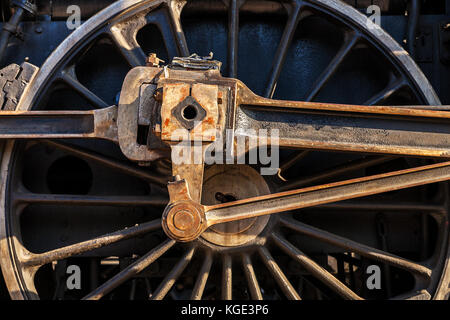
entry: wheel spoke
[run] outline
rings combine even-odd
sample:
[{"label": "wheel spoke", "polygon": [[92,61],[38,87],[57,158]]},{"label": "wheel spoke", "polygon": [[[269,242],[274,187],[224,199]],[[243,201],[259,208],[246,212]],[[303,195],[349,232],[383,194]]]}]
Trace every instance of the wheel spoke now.
[{"label": "wheel spoke", "polygon": [[[178,55],[185,56],[189,56],[189,51],[184,32],[182,28],[181,21],[181,12],[183,8],[187,2],[186,0],[169,0],[169,15],[172,27],[172,33],[170,36],[169,33],[165,39],[166,43],[170,41],[174,43],[177,50]],[[170,57],[170,51],[169,54]]]},{"label": "wheel spoke", "polygon": [[338,52],[332,60],[327,67],[312,86],[312,90],[307,95],[306,101],[311,101],[315,98],[336,72],[343,62],[348,55],[358,42],[360,38],[359,34],[354,34],[353,32],[346,34],[343,44]]},{"label": "wheel spoke", "polygon": [[340,202],[317,206],[313,210],[330,210],[357,211],[359,210],[363,212],[372,211],[387,211],[396,212],[400,211],[411,212],[436,213],[446,213],[447,211],[445,207],[441,205],[437,205],[411,202],[387,202],[363,201],[353,202],[343,201],[345,202]]},{"label": "wheel spoke", "polygon": [[225,300],[232,300],[232,259],[230,255],[226,254],[223,258],[222,271],[222,299]]},{"label": "wheel spoke", "polygon": [[301,151],[297,153],[295,153],[284,162],[281,164],[278,170],[278,177],[283,181],[288,181],[283,177],[283,173],[293,166],[295,165],[305,158],[310,152],[308,151]]},{"label": "wheel spoke", "polygon": [[24,265],[29,266],[43,265],[55,261],[64,259],[90,251],[128,239],[139,236],[161,228],[161,223],[160,218],[152,221],[104,235],[100,236],[96,238],[46,252],[37,254],[28,254],[24,260]]},{"label": "wheel spoke", "polygon": [[286,56],[296,30],[299,21],[299,17],[303,4],[300,2],[296,1],[293,6],[287,22],[275,56],[270,74],[269,80],[264,93],[264,97],[271,98],[274,94],[279,76],[283,67]]},{"label": "wheel spoke", "polygon": [[136,40],[136,35],[139,29],[145,26],[147,22],[144,16],[140,15],[132,23],[124,22],[120,22],[110,28],[108,35],[113,41],[113,42],[117,47],[122,55],[132,69],[133,68],[139,66],[144,66],[146,63],[146,56],[143,50]]},{"label": "wheel spoke", "polygon": [[159,207],[167,205],[168,199],[162,196],[109,196],[103,195],[99,196],[85,195],[74,195],[52,194],[47,194],[29,193],[19,192],[14,194],[14,200],[18,203],[53,205],[91,206],[132,206],[130,207],[139,206],[159,206]]},{"label": "wheel spoke", "polygon": [[396,159],[393,157],[381,157],[375,156],[351,161],[333,168],[326,170],[314,175],[307,177],[303,177],[299,179],[291,181],[287,183],[280,187],[280,191],[303,187],[309,185],[329,179],[356,171],[364,169],[383,163]]},{"label": "wheel spoke", "polygon": [[169,273],[164,279],[160,285],[156,290],[151,296],[151,300],[162,300],[167,294],[171,288],[172,288],[176,281],[185,269],[191,260],[195,252],[195,247],[190,248],[185,254]]},{"label": "wheel spoke", "polygon": [[398,91],[406,86],[407,86],[407,84],[404,80],[400,79],[396,79],[398,80],[391,81],[391,83],[386,86],[386,88],[372,97],[363,104],[366,105],[370,105],[368,106],[376,105],[382,103],[392,96]]},{"label": "wheel spoke", "polygon": [[59,78],[71,88],[91,103],[94,107],[99,109],[101,108],[105,108],[109,106],[106,102],[91,91],[82,84],[78,80],[76,75],[74,66],[71,66],[62,72],[61,71]]},{"label": "wheel spoke", "polygon": [[91,291],[95,289],[99,284],[99,271],[100,259],[96,257],[94,257],[89,259],[90,285],[90,289]]},{"label": "wheel spoke", "polygon": [[126,174],[140,178],[149,182],[157,184],[163,186],[167,185],[168,178],[152,173],[146,171],[124,163],[112,158],[104,156],[90,150],[81,147],[54,141],[50,140],[45,140],[44,143],[86,160],[92,161]]},{"label": "wheel spoke", "polygon": [[328,232],[302,223],[289,218],[283,217],[280,221],[285,226],[293,230],[319,240],[354,252],[370,259],[385,263],[398,268],[409,271],[429,279],[431,275],[431,270],[428,268],[422,265],[397,256],[369,246],[364,245],[346,238]]},{"label": "wheel spoke", "polygon": [[[389,83],[382,91],[376,94],[364,103],[362,104],[370,106],[379,105],[385,102],[388,98],[392,97],[395,93],[402,89],[410,86],[406,80],[394,78]],[[442,105],[432,106],[425,105],[411,106],[406,106],[400,105],[394,107],[399,108],[403,108],[420,109],[436,111],[450,111],[450,106],[446,105],[446,106]]]},{"label": "wheel spoke", "polygon": [[284,238],[277,234],[273,234],[272,237],[274,241],[283,251],[300,264],[308,271],[331,289],[342,297],[346,299],[355,300],[361,300],[361,298],[326,270],[319,265],[311,259],[301,251],[295,247]]},{"label": "wheel spoke", "polygon": [[[404,88],[410,87],[407,81],[401,78],[399,79],[393,77],[386,87],[381,91],[370,98],[370,99],[363,103],[363,105],[373,106],[382,104],[391,97],[397,92]],[[450,111],[450,106],[440,106],[442,105],[434,106],[421,105],[417,106],[401,106],[395,106],[398,108],[404,108],[421,109],[439,111]]]},{"label": "wheel spoke", "polygon": [[271,255],[268,250],[264,247],[260,247],[258,250],[261,258],[268,269],[283,292],[289,300],[301,300],[301,298],[280,268]]},{"label": "wheel spoke", "polygon": [[117,274],[112,278],[99,287],[95,290],[83,298],[83,300],[99,300],[114,289],[126,281],[140,273],[172,247],[176,242],[176,241],[168,239],[164,242],[146,254]]},{"label": "wheel spoke", "polygon": [[[430,293],[426,290],[422,290],[418,292],[417,291],[405,293],[391,298],[391,300],[431,300],[432,297],[431,297]],[[433,299],[441,300],[445,300],[444,298],[438,299],[440,298],[435,298]]]},{"label": "wheel spoke", "polygon": [[212,255],[209,251],[206,255],[203,263],[197,278],[193,291],[191,295],[191,300],[201,300],[210,272],[212,264]]},{"label": "wheel spoke", "polygon": [[185,36],[181,24],[180,16],[182,8],[187,2],[183,0],[168,0],[167,5],[148,13],[142,13],[134,17],[132,24],[128,20],[117,23],[111,27],[108,34],[119,49],[121,53],[131,67],[142,66],[146,65],[146,55],[142,48],[137,41],[136,38],[138,31],[148,24],[153,24],[157,26],[160,31],[170,59],[177,56],[188,56],[189,52]]},{"label": "wheel spoke", "polygon": [[256,276],[250,257],[248,254],[243,254],[242,259],[243,267],[249,288],[251,296],[253,300],[263,300],[262,294]]},{"label": "wheel spoke", "polygon": [[129,296],[129,300],[135,300],[136,286],[137,279],[133,279],[131,283],[131,287]]}]

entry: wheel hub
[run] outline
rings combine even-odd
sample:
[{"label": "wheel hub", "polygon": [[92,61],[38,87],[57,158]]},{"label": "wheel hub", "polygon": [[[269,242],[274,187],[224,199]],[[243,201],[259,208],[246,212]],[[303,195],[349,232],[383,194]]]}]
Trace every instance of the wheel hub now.
[{"label": "wheel hub", "polygon": [[[225,201],[236,200],[265,195],[270,193],[269,186],[262,176],[255,170],[249,166],[245,165],[216,165],[205,169],[205,176],[203,188],[202,204],[209,205],[217,204]],[[222,223],[211,227],[203,233],[202,238],[213,244],[221,246],[237,246],[242,245],[251,241],[258,237],[267,225],[270,218],[269,216],[259,217],[232,222]],[[223,195],[225,199],[215,196],[218,194]],[[235,199],[231,198],[234,195],[240,195]]]}]

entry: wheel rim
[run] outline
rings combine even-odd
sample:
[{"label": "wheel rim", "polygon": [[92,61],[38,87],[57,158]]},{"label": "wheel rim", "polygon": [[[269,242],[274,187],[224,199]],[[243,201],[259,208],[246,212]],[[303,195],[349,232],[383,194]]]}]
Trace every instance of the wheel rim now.
[{"label": "wheel rim", "polygon": [[[232,286],[233,265],[243,264],[243,276],[248,284],[248,291],[244,297],[262,298],[261,288],[258,282],[259,277],[251,260],[260,259],[279,288],[271,295],[266,293],[266,297],[277,297],[282,294],[293,299],[299,298],[298,291],[288,279],[293,276],[282,271],[286,267],[280,262],[276,262],[270,252],[276,246],[293,258],[304,255],[296,249],[280,234],[286,230],[278,228],[276,234],[242,246],[232,246],[226,250],[214,248],[200,244],[183,251],[183,257],[164,278],[153,294],[153,298],[163,298],[173,286],[173,279],[179,277],[197,252],[202,252],[201,275],[193,285],[192,297],[199,298],[206,288],[203,282],[212,267],[214,254],[220,254],[222,279],[218,280],[221,284],[220,297],[226,299],[233,297]],[[161,1],[119,1],[97,15],[72,34],[49,58],[36,77],[18,108],[22,110],[29,109],[31,105],[43,99],[45,89],[53,79],[60,78],[75,90],[79,90],[94,107],[105,107],[107,103],[83,90],[73,76],[75,69],[69,64],[64,67],[62,61],[66,61],[78,54],[75,49],[79,43],[85,43],[103,33],[105,22],[115,18],[118,24],[123,19],[122,12],[131,17],[145,8],[157,8]],[[13,205],[9,195],[17,185],[17,180],[12,179],[8,173],[19,171],[15,166],[20,153],[20,148],[9,142],[4,149],[2,165],[4,175],[1,180],[9,183],[2,185],[2,205],[4,221],[2,225],[2,253],[7,252],[6,258],[2,258],[2,270],[12,270],[11,274],[6,274],[9,289],[13,298],[38,298],[38,293],[30,279],[36,269],[23,270],[20,255],[20,241],[15,237],[21,234],[10,217]],[[422,103],[431,104],[439,104],[438,99],[423,75],[408,56],[398,52],[404,52],[385,32],[374,39],[372,29],[367,28],[366,20],[354,10],[338,2],[337,1],[306,1],[315,13],[322,11],[326,13],[333,9],[337,12],[334,18],[358,26],[367,41],[381,50],[400,66],[399,70],[403,77],[400,83],[395,80],[389,83],[383,93],[368,100],[369,104],[380,102],[379,97],[386,98],[383,94],[408,82],[412,86]],[[433,277],[424,284],[421,278],[416,278],[415,285],[411,290],[416,295],[427,298],[427,293],[416,293],[427,288],[432,292],[437,283],[444,255],[447,233],[445,229],[439,229],[436,252],[427,262],[433,264]],[[440,201],[439,208],[428,208],[440,226],[445,225],[448,189],[443,184],[438,194],[445,195]],[[173,45],[166,45],[168,50],[179,55],[187,54],[187,47],[183,36],[171,40]],[[346,253],[336,259],[337,268],[352,268],[356,267],[349,262],[355,257]],[[333,174],[326,176],[313,176],[295,181],[296,186],[304,185],[332,178]],[[315,229],[305,229],[303,224],[292,225],[286,220],[283,225],[320,238],[320,232]],[[143,58],[142,54],[131,54],[128,49],[124,54],[131,66]],[[338,285],[333,288],[339,297],[354,298],[352,294]],[[276,74],[280,62],[272,65],[272,74]],[[265,230],[272,230],[278,222],[272,221]],[[174,243],[164,243],[157,248],[170,248]],[[154,17],[153,22],[161,23],[163,16]],[[308,96],[310,100],[317,96],[313,89]],[[382,225],[385,218],[382,214],[377,220]],[[271,95],[270,78],[266,96]],[[342,282],[348,283],[352,280],[345,279],[340,275]],[[341,50],[347,52],[349,47],[347,43]],[[290,186],[285,185],[279,188],[293,187],[292,182]],[[412,293],[402,293],[405,298]],[[183,6],[175,6],[175,12]],[[139,176],[143,176],[143,172],[135,172]],[[269,237],[270,243],[266,247],[266,242]],[[378,161],[372,161],[370,168]],[[314,269],[307,270],[314,275]],[[337,70],[327,70],[333,74]],[[332,210],[340,210],[339,205]],[[58,147],[68,151],[67,147]],[[26,203],[23,198],[19,203]],[[230,74],[235,72],[231,67]],[[156,189],[156,195],[161,190]],[[354,246],[350,251],[356,251]],[[211,280],[215,276],[210,274]],[[303,157],[295,155],[298,159]]]}]

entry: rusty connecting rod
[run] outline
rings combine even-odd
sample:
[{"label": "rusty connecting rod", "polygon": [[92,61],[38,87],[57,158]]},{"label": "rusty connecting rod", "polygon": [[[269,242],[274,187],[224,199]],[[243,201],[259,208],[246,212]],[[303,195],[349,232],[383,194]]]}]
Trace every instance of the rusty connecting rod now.
[{"label": "rusty connecting rod", "polygon": [[171,199],[171,203],[166,209],[164,215],[165,229],[169,236],[178,241],[191,241],[197,238],[210,226],[222,223],[246,219],[320,205],[346,200],[428,184],[450,180],[450,161],[437,164],[345,181],[273,194],[210,206],[203,206],[191,200],[185,181],[178,181],[171,184],[171,195],[179,195]]}]

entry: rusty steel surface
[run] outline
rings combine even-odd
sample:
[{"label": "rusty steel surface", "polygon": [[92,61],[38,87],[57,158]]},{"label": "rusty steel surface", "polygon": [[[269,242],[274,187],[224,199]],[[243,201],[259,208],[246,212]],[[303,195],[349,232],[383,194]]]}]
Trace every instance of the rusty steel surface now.
[{"label": "rusty steel surface", "polygon": [[450,180],[450,161],[438,164],[373,176],[344,181],[330,184],[294,190],[233,202],[211,206],[205,208],[205,213],[208,225],[255,217],[263,215],[287,211],[356,198],[381,193],[427,184]]},{"label": "rusty steel surface", "polygon": [[79,138],[98,138],[118,142],[116,121],[117,119],[117,107],[113,106],[102,110],[84,111],[56,111],[52,112],[44,111],[1,111],[0,120],[0,134],[3,139],[24,139]]},{"label": "rusty steel surface", "polygon": [[280,133],[279,142],[280,146],[289,147],[376,153],[439,157],[450,158],[450,134],[449,127],[450,113],[446,111],[422,110],[414,108],[397,108],[389,106],[359,106],[289,101],[280,101],[261,98],[252,93],[248,88],[241,84],[238,88],[237,102],[240,107],[237,110],[235,129],[241,129],[243,136],[248,127],[256,130],[269,127],[279,129]]}]

